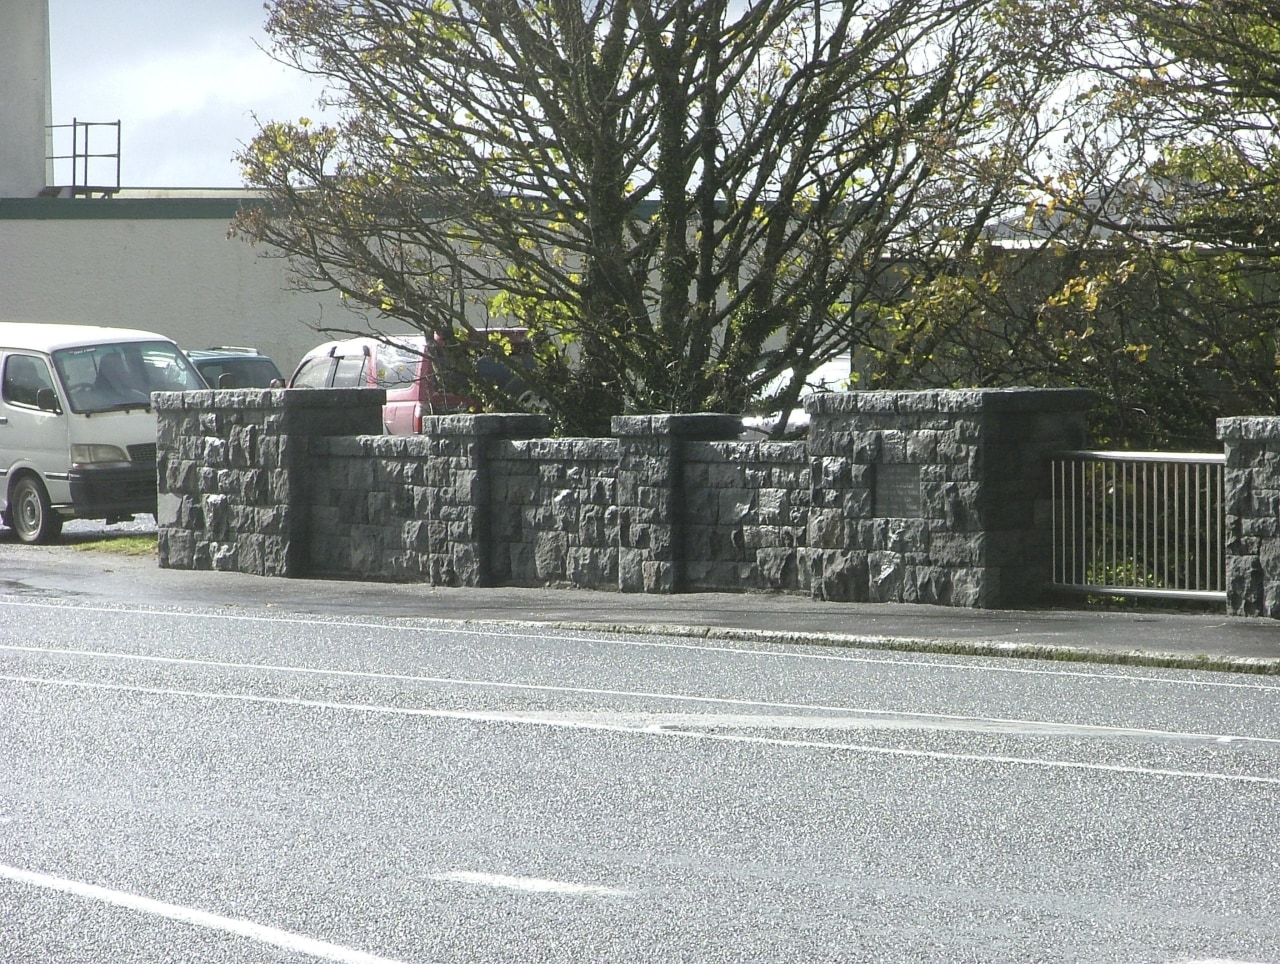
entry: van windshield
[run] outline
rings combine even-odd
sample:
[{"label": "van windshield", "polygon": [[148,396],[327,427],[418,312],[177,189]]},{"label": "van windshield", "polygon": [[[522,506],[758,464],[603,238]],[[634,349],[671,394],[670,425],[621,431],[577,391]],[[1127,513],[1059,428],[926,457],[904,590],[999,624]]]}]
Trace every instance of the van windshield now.
[{"label": "van windshield", "polygon": [[159,391],[187,391],[205,389],[205,383],[185,355],[171,342],[158,341],[92,345],[55,351],[52,356],[72,412],[87,414],[151,407],[151,393]]}]

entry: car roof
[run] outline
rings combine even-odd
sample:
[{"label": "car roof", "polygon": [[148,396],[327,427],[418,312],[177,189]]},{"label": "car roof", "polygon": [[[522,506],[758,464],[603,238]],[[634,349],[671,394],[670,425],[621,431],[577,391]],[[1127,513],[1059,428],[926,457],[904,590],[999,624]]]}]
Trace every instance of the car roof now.
[{"label": "car roof", "polygon": [[[428,337],[421,333],[409,333],[380,336],[360,336],[344,339],[327,341],[312,348],[303,355],[302,361],[332,355],[354,354],[379,345],[401,345],[414,348],[422,348]],[[476,328],[477,335],[498,334],[510,337],[519,337],[527,334],[527,329],[520,327],[496,327],[486,329]]]},{"label": "car roof", "polygon": [[425,342],[426,336],[419,334],[389,336],[382,338],[363,336],[347,339],[327,341],[309,350],[303,357],[307,359],[335,354],[356,353],[375,346],[389,343],[410,346],[422,346]]},{"label": "car roof", "polygon": [[192,360],[202,360],[215,358],[238,357],[255,357],[267,359],[269,357],[258,350],[250,347],[227,346],[204,349],[194,349],[184,351]]},{"label": "car roof", "polygon": [[161,334],[144,330],[100,326],[53,323],[0,322],[0,347],[48,352],[61,349],[82,347],[104,343],[157,341],[172,342],[170,338]]}]

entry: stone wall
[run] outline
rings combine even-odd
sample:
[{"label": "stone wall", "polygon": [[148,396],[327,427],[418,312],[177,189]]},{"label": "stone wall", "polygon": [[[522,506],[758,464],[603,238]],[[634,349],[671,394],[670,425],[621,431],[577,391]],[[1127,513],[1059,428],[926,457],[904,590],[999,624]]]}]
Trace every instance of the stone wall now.
[{"label": "stone wall", "polygon": [[1224,513],[1225,517],[1227,609],[1231,615],[1280,618],[1280,417],[1239,417],[1217,420],[1217,435],[1223,441],[1226,459],[1224,478]]},{"label": "stone wall", "polygon": [[617,587],[618,510],[616,503],[616,469],[619,445],[615,439],[542,439],[499,442],[491,454],[492,479],[491,490],[493,551],[490,576],[495,584],[526,586],[558,586],[596,588]]},{"label": "stone wall", "polygon": [[329,436],[354,436],[381,431],[382,390],[336,390],[325,392],[293,392],[278,390],[161,393],[154,397],[157,416],[157,518],[159,565],[164,568],[228,570],[271,576],[301,576],[311,571],[310,481],[314,480],[311,441]]},{"label": "stone wall", "polygon": [[772,590],[799,592],[809,589],[809,571],[806,535],[810,501],[810,469],[807,448],[804,442],[735,442],[697,442],[688,447],[684,468],[682,498],[687,510],[685,575],[687,589],[711,591]]},{"label": "stone wall", "polygon": [[684,481],[689,450],[697,443],[734,438],[741,430],[741,420],[730,415],[708,414],[615,417],[611,426],[620,443],[617,469],[618,537],[618,588],[625,592],[673,593],[686,589],[689,534],[691,519],[690,492]]},{"label": "stone wall", "polygon": [[906,602],[977,607],[1013,606],[1037,598],[1051,574],[1051,487],[1048,457],[1057,450],[1083,448],[1091,393],[1081,390],[1000,390],[840,393],[816,396],[807,403],[811,418],[808,445],[812,462],[813,496],[808,533],[814,597],[839,601]]},{"label": "stone wall", "polygon": [[503,440],[545,433],[547,420],[534,416],[506,415],[460,415],[434,417],[431,435],[336,437],[313,440],[309,495],[311,525],[311,574],[412,581],[451,586],[485,586],[493,584],[494,547],[492,538],[494,507],[491,449]]},{"label": "stone wall", "polygon": [[418,437],[377,436],[382,392],[350,389],[340,392],[206,392],[159,396],[162,567],[215,568],[284,576],[324,575],[460,586],[516,585],[567,586],[634,592],[761,590],[808,593],[819,599],[919,602],[963,606],[1015,606],[1035,600],[1049,571],[1049,453],[1083,445],[1088,392],[1034,390],[840,394],[810,399],[812,426],[807,442],[737,442],[740,420],[723,414],[615,417],[609,439],[548,439],[546,419],[522,415],[466,415],[429,418]]}]

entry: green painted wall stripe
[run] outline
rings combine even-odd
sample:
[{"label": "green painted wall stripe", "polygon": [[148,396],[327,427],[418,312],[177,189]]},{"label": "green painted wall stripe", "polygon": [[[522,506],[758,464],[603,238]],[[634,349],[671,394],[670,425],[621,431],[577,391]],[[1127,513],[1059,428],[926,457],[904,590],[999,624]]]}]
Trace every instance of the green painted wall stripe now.
[{"label": "green painted wall stripe", "polygon": [[[268,199],[246,197],[118,198],[0,198],[0,220],[95,220],[190,219],[229,220],[243,207],[269,205]],[[648,220],[660,209],[657,202],[646,200],[633,205],[637,216]]]},{"label": "green painted wall stripe", "polygon": [[252,198],[0,198],[0,220],[98,220],[201,219],[230,221],[241,207],[266,203]]}]

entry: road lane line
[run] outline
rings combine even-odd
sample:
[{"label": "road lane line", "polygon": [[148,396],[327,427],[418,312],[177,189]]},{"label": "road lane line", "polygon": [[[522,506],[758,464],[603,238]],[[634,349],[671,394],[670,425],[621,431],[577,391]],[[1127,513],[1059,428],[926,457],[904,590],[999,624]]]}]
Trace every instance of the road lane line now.
[{"label": "road lane line", "polygon": [[814,741],[688,730],[659,725],[627,726],[588,720],[506,712],[427,709],[244,694],[231,694],[73,680],[58,680],[0,675],[0,681],[57,687],[89,689],[149,695],[327,710],[351,713],[463,721],[680,738],[717,742],[750,744],[775,747],[828,750],[874,756],[893,756],[949,762],[964,762],[1035,767],[1059,770],[1075,770],[1217,782],[1280,786],[1280,777],[1272,777],[1117,765],[1031,757],[943,752],[826,741]]},{"label": "road lane line", "polygon": [[591,885],[584,885],[548,879],[520,876],[512,876],[478,872],[456,871],[431,875],[432,879],[444,882],[463,883],[517,890],[535,893],[545,893],[592,896],[624,896],[626,891],[610,887]]},{"label": "road lane line", "polygon": [[523,683],[319,668],[265,663],[249,663],[75,649],[0,645],[0,650],[22,651],[38,655],[65,655],[124,662],[134,662],[336,678],[573,695],[615,697],[686,702],[710,705],[844,714],[867,718],[867,725],[874,726],[877,721],[905,723],[913,721],[940,729],[964,729],[964,724],[1028,734],[1035,732],[1043,735],[1156,737],[1170,740],[1270,744],[1280,744],[1280,738],[1211,733],[1186,732],[1092,724],[1065,724],[1051,721],[953,715],[820,704],[810,704],[704,696],[674,692],[622,690]]},{"label": "road lane line", "polygon": [[[1171,686],[1252,689],[1280,693],[1280,685],[1272,683],[1098,672],[1008,665],[1005,657],[955,654],[950,661],[914,658],[917,654],[902,651],[891,658],[824,652],[798,652],[775,643],[769,651],[696,642],[620,639],[615,636],[596,636],[583,629],[580,635],[564,635],[547,630],[535,622],[511,623],[507,632],[476,629],[459,620],[419,617],[393,622],[349,621],[327,617],[296,617],[252,615],[233,613],[204,613],[130,607],[115,607],[0,600],[0,606],[135,615],[239,621],[302,626],[314,630],[318,619],[329,619],[332,626],[342,628],[446,633],[461,636],[501,639],[537,634],[531,638],[631,648],[653,648],[730,654],[768,659],[783,659],[931,668],[951,671],[1056,676],[1114,682],[1141,682]],[[869,640],[907,638],[901,637],[850,634],[849,638]],[[816,646],[829,646],[822,641],[831,633],[814,633]],[[966,665],[958,660],[985,660],[981,665]]]},{"label": "road lane line", "polygon": [[402,962],[240,919],[232,918],[78,881],[25,870],[0,864],[0,877],[18,883],[66,893],[74,896],[107,903],[143,913],[243,937],[289,951],[343,964],[405,964]]}]

